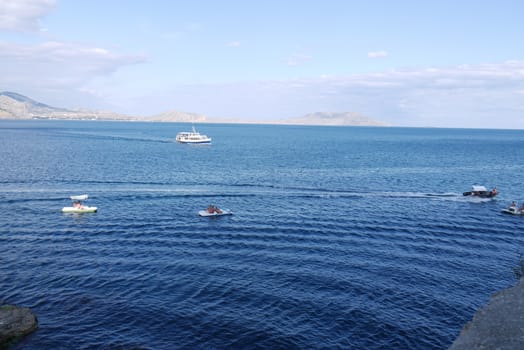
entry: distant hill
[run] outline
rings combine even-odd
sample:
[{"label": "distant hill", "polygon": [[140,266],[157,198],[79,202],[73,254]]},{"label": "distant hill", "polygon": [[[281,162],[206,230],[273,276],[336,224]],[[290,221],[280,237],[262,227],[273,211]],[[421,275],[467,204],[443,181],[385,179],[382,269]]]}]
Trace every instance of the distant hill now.
[{"label": "distant hill", "polygon": [[110,120],[133,120],[133,117],[122,115],[116,113],[105,111],[93,111],[85,109],[73,110],[63,108],[53,107],[37,101],[23,95],[13,92],[0,92],[0,118],[5,119],[59,119],[82,120],[86,119],[93,120],[99,119]]},{"label": "distant hill", "polygon": [[195,122],[199,123],[206,122],[207,120],[206,116],[201,114],[184,112],[176,111],[169,111],[142,119],[146,119],[151,121],[166,122]]},{"label": "distant hill", "polygon": [[172,111],[149,117],[124,115],[109,111],[96,111],[85,109],[69,109],[53,107],[37,101],[23,95],[13,92],[0,92],[0,119],[49,119],[72,120],[109,120],[132,121],[144,121],[183,122],[206,122],[206,117],[200,114]]},{"label": "distant hill", "polygon": [[12,92],[0,92],[0,117],[3,118],[28,119],[32,118],[33,116],[46,115],[57,112],[61,112],[65,111],[62,109],[51,107],[45,104],[38,102],[20,94]]},{"label": "distant hill", "polygon": [[347,126],[388,126],[388,124],[383,122],[372,119],[355,112],[318,112],[314,113],[311,113],[299,118],[285,120],[281,123],[291,124],[308,125],[318,125]]},{"label": "distant hill", "polygon": [[[194,113],[175,111],[170,111],[152,116],[147,117],[141,116],[132,116],[120,114],[109,111],[96,111],[85,109],[77,109],[73,110],[69,109],[53,107],[34,100],[18,93],[5,91],[0,93],[0,119],[49,119],[72,120],[109,120],[132,121],[169,122],[200,123],[215,123],[219,122],[228,123],[246,123],[246,121],[238,120],[228,120],[208,119],[205,115]],[[298,118],[285,120],[273,121],[252,121],[249,123],[278,124],[316,125],[351,126],[387,126],[387,124],[380,121],[377,121],[354,112],[316,112]]]},{"label": "distant hill", "polygon": [[51,107],[45,104],[38,102],[27,97],[23,95],[13,92],[2,92],[1,91],[0,96],[5,96],[21,103],[30,105],[36,108],[49,109],[53,107]]}]

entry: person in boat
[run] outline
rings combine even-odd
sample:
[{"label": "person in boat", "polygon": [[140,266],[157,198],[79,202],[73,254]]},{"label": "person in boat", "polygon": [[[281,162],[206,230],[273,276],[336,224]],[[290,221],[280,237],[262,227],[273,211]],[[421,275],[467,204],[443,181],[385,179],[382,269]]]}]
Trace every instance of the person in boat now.
[{"label": "person in boat", "polygon": [[207,209],[207,212],[212,214],[214,213],[218,213],[216,214],[222,213],[222,210],[217,207],[213,205],[209,205]]},{"label": "person in boat", "polygon": [[496,196],[498,193],[496,187],[491,190],[491,194],[492,196]]},{"label": "person in boat", "polygon": [[73,207],[76,209],[84,209],[86,208],[81,201],[76,201],[73,203]]},{"label": "person in boat", "polygon": [[520,212],[524,212],[524,202],[518,210]]},{"label": "person in boat", "polygon": [[512,201],[511,206],[510,204],[509,209],[516,209],[517,207],[517,205],[515,201]]}]

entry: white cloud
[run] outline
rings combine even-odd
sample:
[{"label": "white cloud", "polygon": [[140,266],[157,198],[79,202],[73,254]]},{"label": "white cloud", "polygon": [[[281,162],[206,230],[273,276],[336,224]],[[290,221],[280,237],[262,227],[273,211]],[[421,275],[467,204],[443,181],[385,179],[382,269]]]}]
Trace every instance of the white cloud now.
[{"label": "white cloud", "polygon": [[230,47],[239,47],[241,46],[241,42],[237,41],[232,41],[228,43],[227,46]]},{"label": "white cloud", "polygon": [[[126,55],[118,54],[103,48],[90,47],[61,42],[47,42],[34,46],[29,46],[0,42],[0,90],[8,90],[26,94],[34,99],[42,98],[42,102],[54,104],[63,107],[73,107],[82,106],[83,100],[83,107],[94,107],[86,103],[86,101],[93,102],[94,96],[87,96],[86,90],[92,81],[102,78],[109,77],[118,70],[129,65],[145,62],[146,58],[142,56]],[[98,101],[98,108],[102,102]]]},{"label": "white cloud", "polygon": [[145,62],[145,57],[134,55],[122,55],[111,52],[103,48],[89,47],[68,43],[53,41],[33,46],[27,46],[3,42],[0,42],[0,75],[3,81],[10,79],[20,81],[20,72],[26,72],[21,76],[28,76],[30,80],[53,82],[54,81],[84,81],[98,75],[105,75],[115,71],[121,67],[126,65]]},{"label": "white cloud", "polygon": [[385,51],[374,51],[372,52],[368,52],[368,58],[384,58],[388,56],[388,53]]},{"label": "white cloud", "polygon": [[23,31],[35,31],[42,30],[40,23],[40,19],[43,17],[55,7],[56,0],[0,0],[0,30]]},{"label": "white cloud", "polygon": [[331,103],[342,105],[354,110],[353,106],[361,106],[362,110],[355,111],[371,114],[379,119],[383,119],[395,125],[466,127],[491,127],[524,128],[524,105],[518,92],[524,91],[524,61],[510,61],[496,64],[466,65],[415,70],[393,70],[381,73],[357,75],[310,81],[312,91],[334,90],[339,93],[333,96]]},{"label": "white cloud", "polygon": [[290,66],[296,66],[301,65],[312,59],[312,56],[308,54],[298,53],[289,57],[287,63]]},{"label": "white cloud", "polygon": [[[212,116],[223,116],[254,119],[258,118],[273,119],[295,117],[314,111],[354,111],[397,126],[470,127],[497,128],[524,128],[524,105],[521,100],[524,89],[524,61],[518,62],[502,62],[504,63],[384,71],[379,73],[344,76],[324,76],[317,78],[274,81],[245,82],[241,84],[195,85],[174,88],[168,98],[156,102],[158,106],[169,100],[176,100],[184,104],[185,110],[194,110]],[[239,102],[232,107],[229,102],[232,96]],[[221,91],[220,96],[214,95],[213,91]],[[203,99],[207,103],[202,106]]]}]

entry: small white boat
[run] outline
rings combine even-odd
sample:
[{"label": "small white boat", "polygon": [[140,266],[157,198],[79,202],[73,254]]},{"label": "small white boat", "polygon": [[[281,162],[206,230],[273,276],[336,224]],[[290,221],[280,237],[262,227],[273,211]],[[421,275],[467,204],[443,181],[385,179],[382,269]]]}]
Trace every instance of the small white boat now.
[{"label": "small white boat", "polygon": [[503,213],[515,215],[519,215],[524,216],[524,210],[520,209],[515,208],[517,207],[510,206],[509,208],[503,209],[502,210]]},{"label": "small white boat", "polygon": [[223,216],[228,215],[232,215],[233,213],[229,211],[222,211],[222,213],[210,213],[205,210],[203,210],[198,212],[200,216],[205,217]]},{"label": "small white boat", "polygon": [[211,143],[211,138],[206,135],[198,133],[193,125],[192,130],[192,132],[181,132],[176,135],[176,141],[180,143],[193,144],[207,144]]},{"label": "small white boat", "polygon": [[221,216],[230,215],[234,214],[231,211],[227,210],[219,209],[218,207],[214,206],[209,206],[206,210],[202,210],[198,212],[199,215],[203,217],[208,217]]},{"label": "small white boat", "polygon": [[73,206],[69,207],[63,207],[62,210],[63,213],[92,213],[97,212],[97,207],[90,207],[83,204],[83,200],[84,201],[88,199],[88,195],[86,194],[84,195],[72,196],[70,197],[73,202]]}]

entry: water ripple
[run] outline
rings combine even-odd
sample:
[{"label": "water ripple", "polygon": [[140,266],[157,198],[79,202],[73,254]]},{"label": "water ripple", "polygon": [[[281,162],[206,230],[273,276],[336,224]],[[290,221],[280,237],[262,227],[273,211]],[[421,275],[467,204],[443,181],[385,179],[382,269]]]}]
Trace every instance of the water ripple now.
[{"label": "water ripple", "polygon": [[[510,189],[524,191],[513,175],[519,168],[504,161],[480,143],[459,142],[461,153],[455,153],[430,132],[402,130],[415,138],[396,137],[397,130],[329,129],[329,142],[315,142],[291,129],[289,135],[300,140],[283,148],[259,129],[243,126],[243,131],[207,148],[180,147],[170,141],[165,126],[118,124],[104,131],[88,123],[73,123],[53,129],[5,127],[0,156],[5,169],[0,176],[0,210],[6,214],[0,220],[0,302],[31,306],[39,317],[40,327],[23,345],[26,349],[219,349],[242,348],[279,349],[339,348],[362,349],[440,349],[448,347],[461,328],[493,292],[514,283],[512,270],[524,246],[522,219],[499,213],[511,198]],[[477,181],[491,182],[497,179],[501,197],[493,201],[462,197],[461,188]],[[89,193],[89,204],[99,207],[99,212],[87,215],[65,215],[59,210],[70,203],[70,194]],[[235,215],[211,219],[198,217],[197,212],[211,204],[231,209]],[[90,152],[74,153],[64,151],[64,142],[78,140]],[[217,137],[230,127],[214,125]],[[482,157],[482,165],[469,161],[472,154]],[[251,132],[249,142],[234,138]],[[453,131],[431,131],[447,137]],[[317,129],[299,128],[304,135]],[[81,179],[71,169],[83,169]]]}]

